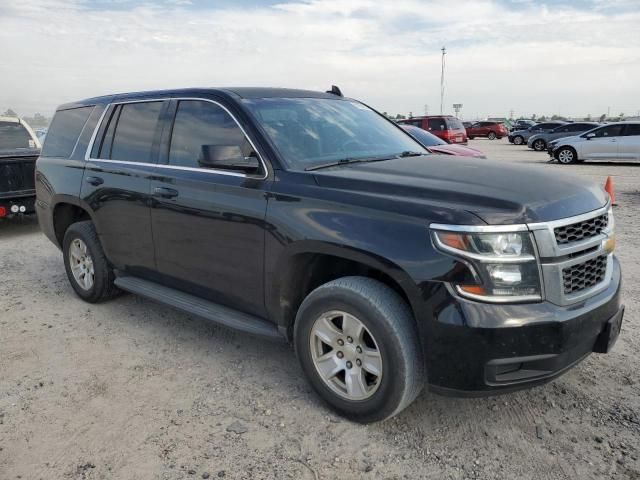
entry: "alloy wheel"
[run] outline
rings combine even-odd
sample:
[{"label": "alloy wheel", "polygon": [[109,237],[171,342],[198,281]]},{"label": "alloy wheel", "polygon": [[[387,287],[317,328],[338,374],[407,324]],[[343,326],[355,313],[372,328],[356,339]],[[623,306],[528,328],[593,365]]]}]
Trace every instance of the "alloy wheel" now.
[{"label": "alloy wheel", "polygon": [[523,141],[523,137],[519,136],[515,136],[517,137],[514,137],[513,142],[515,145],[522,145]]},{"label": "alloy wheel", "polygon": [[373,336],[364,323],[354,316],[343,311],[331,311],[322,315],[315,321],[310,334],[310,349],[313,363],[320,377],[327,386],[342,398],[352,401],[359,401],[368,399],[376,392],[381,382],[383,371],[381,353]]},{"label": "alloy wheel", "polygon": [[540,151],[544,150],[545,146],[545,142],[542,140],[536,140],[533,144],[533,146],[536,151]]},{"label": "alloy wheel", "polygon": [[573,162],[575,156],[573,151],[569,149],[563,149],[558,152],[558,153],[557,157],[559,162],[564,164],[568,164]]},{"label": "alloy wheel", "polygon": [[89,290],[93,287],[95,274],[93,260],[84,241],[76,237],[71,243],[69,247],[69,262],[73,276],[77,284],[84,290]]}]

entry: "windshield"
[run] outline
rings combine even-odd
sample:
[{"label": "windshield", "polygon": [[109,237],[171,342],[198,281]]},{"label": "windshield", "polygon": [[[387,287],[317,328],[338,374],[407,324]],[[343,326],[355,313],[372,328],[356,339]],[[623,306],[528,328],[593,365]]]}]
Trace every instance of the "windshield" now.
[{"label": "windshield", "polygon": [[333,161],[391,157],[407,152],[427,153],[423,147],[400,129],[369,108],[357,102],[349,100],[318,98],[265,98],[243,100],[256,118],[288,167],[301,170],[307,169]]},{"label": "windshield", "polygon": [[403,125],[402,128],[406,131],[413,137],[420,142],[423,146],[427,147],[446,144],[447,143],[434,135],[418,127],[413,126],[409,125]]}]

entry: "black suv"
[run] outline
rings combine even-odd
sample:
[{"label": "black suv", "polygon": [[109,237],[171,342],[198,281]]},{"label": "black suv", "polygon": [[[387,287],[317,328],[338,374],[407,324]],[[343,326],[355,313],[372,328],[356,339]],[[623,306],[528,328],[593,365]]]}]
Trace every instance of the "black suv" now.
[{"label": "black suv", "polygon": [[45,234],[62,249],[66,272],[77,295],[92,303],[111,298],[124,289],[237,330],[292,342],[303,369],[316,391],[338,412],[361,423],[389,418],[410,404],[424,386],[444,394],[478,395],[509,391],[543,383],[567,370],[593,351],[607,352],[616,340],[622,320],[620,265],[612,252],[614,223],[608,197],[600,187],[567,177],[480,159],[429,154],[398,126],[364,104],[339,94],[267,88],[230,88],[163,91],[107,96],[59,106],[36,167],[37,215]]}]

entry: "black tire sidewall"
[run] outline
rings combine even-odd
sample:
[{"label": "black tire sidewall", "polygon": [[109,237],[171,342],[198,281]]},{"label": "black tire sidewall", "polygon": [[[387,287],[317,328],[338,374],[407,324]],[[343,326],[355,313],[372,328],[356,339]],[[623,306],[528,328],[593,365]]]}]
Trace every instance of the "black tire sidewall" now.
[{"label": "black tire sidewall", "polygon": [[493,140],[497,138],[496,134],[493,132],[489,132],[489,134],[487,136],[488,139]]},{"label": "black tire sidewall", "polygon": [[[537,140],[533,142],[533,146],[534,150],[539,151],[544,151],[546,147],[546,143],[544,141],[540,140]],[[540,145],[540,144],[542,145],[541,148],[537,148],[536,145]]]},{"label": "black tire sidewall", "polygon": [[[294,346],[304,372],[315,390],[324,400],[349,418],[361,422],[370,422],[386,418],[394,412],[399,402],[403,388],[401,381],[404,377],[405,366],[400,355],[397,335],[381,313],[362,297],[350,291],[332,287],[318,296],[310,304],[301,306],[294,333]],[[320,377],[313,363],[309,345],[310,333],[316,319],[330,310],[339,310],[352,314],[365,324],[375,340],[381,355],[383,369],[382,382],[372,397],[361,401],[349,401],[339,396],[328,387]]]}]

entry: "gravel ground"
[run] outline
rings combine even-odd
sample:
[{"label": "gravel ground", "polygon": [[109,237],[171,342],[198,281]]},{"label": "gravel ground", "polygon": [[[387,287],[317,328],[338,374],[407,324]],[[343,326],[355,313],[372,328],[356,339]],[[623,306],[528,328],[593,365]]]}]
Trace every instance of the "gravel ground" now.
[{"label": "gravel ground", "polygon": [[636,249],[640,235],[639,164],[589,164],[570,166],[546,164],[547,156],[501,141],[475,140],[470,143],[498,160],[527,163],[549,171],[568,171],[602,182],[612,174],[619,204],[616,208],[618,251],[624,270],[624,300],[628,308],[621,336],[611,355],[594,355],[553,383],[524,392],[483,399],[449,399],[424,392],[411,407],[392,420],[364,427],[335,417],[310,390],[290,348],[231,332],[129,294],[105,304],[89,305],[76,298],[66,279],[60,252],[40,233],[35,218],[0,221],[0,479],[78,479],[283,478],[306,479],[354,478],[551,479],[640,478],[640,335],[639,300],[640,255]]}]

